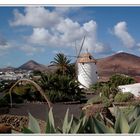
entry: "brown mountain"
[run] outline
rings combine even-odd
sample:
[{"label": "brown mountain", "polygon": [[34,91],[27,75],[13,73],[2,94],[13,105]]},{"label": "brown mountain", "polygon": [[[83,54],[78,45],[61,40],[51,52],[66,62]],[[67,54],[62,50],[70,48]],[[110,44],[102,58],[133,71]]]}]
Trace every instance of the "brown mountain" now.
[{"label": "brown mountain", "polygon": [[38,63],[33,60],[31,60],[25,63],[19,67],[18,68],[18,69],[31,70],[38,70],[43,71],[47,70],[47,66],[43,65]]},{"label": "brown mountain", "polygon": [[97,60],[97,62],[98,72],[100,77],[104,77],[108,78],[110,76],[115,73],[119,73],[126,74],[132,76],[140,76],[140,57],[139,57],[135,55],[126,53],[122,52],[124,53],[119,53],[108,57]]}]

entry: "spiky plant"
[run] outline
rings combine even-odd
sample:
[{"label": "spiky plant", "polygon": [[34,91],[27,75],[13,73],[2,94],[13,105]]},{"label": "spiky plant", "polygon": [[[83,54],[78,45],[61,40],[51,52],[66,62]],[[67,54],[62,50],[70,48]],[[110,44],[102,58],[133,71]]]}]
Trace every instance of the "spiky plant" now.
[{"label": "spiky plant", "polygon": [[[140,106],[136,106],[128,116],[126,117],[122,111],[119,108],[115,107],[114,112],[116,120],[117,121],[113,122],[107,118],[103,118],[109,123],[106,123],[105,125],[104,120],[97,118],[99,117],[94,116],[86,117],[86,116],[82,114],[80,118],[78,119],[72,115],[69,120],[69,110],[67,110],[63,123],[62,128],[58,128],[55,126],[53,114],[51,108],[48,114],[48,117],[46,125],[46,133],[61,133],[65,134],[67,133],[71,134],[82,133],[95,133],[93,134],[100,133],[126,133],[124,134],[131,133],[140,133]],[[41,131],[39,127],[39,125],[36,119],[30,114],[29,115],[29,124],[28,128],[23,128],[23,133],[40,133]]]}]

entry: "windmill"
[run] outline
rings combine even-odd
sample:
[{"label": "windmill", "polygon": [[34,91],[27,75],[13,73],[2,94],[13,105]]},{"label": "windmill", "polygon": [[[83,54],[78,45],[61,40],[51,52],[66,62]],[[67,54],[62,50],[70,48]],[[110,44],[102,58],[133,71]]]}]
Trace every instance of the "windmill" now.
[{"label": "windmill", "polygon": [[98,75],[97,70],[96,61],[88,51],[88,49],[86,53],[81,54],[81,50],[82,51],[85,39],[85,35],[83,39],[78,53],[77,56],[69,56],[72,57],[76,57],[75,64],[76,73],[77,79],[81,84],[81,87],[84,88],[89,88],[92,84],[96,83],[98,79]]}]

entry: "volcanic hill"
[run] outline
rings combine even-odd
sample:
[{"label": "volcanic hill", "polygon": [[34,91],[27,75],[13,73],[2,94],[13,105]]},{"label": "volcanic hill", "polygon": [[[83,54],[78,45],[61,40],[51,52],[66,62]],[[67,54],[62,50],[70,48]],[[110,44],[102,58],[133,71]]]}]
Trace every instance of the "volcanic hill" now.
[{"label": "volcanic hill", "polygon": [[105,58],[99,59],[97,61],[98,72],[100,77],[105,77],[109,78],[108,77],[115,73],[120,73],[132,76],[140,76],[140,57],[136,56],[137,55],[130,54],[123,52],[121,53],[115,54],[111,56]]}]

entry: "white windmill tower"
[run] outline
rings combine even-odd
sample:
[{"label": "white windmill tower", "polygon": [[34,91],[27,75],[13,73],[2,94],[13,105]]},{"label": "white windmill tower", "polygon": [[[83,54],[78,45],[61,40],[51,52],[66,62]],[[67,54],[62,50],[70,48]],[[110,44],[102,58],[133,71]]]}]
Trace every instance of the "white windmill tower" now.
[{"label": "white windmill tower", "polygon": [[81,87],[84,88],[88,88],[92,85],[96,83],[98,79],[97,66],[96,64],[97,62],[88,51],[86,53],[82,53],[81,55],[82,48],[85,40],[85,36],[82,42],[82,44],[79,51],[76,62],[77,70],[77,78],[80,83],[81,83]]}]

